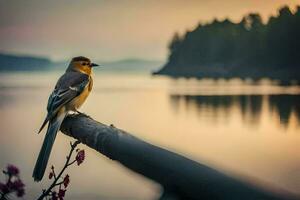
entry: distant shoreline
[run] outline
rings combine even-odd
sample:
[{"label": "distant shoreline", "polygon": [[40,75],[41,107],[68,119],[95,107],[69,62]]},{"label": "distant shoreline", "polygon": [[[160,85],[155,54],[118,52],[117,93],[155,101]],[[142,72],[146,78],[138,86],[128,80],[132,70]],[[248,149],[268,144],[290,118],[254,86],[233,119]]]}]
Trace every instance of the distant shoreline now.
[{"label": "distant shoreline", "polygon": [[261,73],[257,71],[253,71],[246,74],[241,73],[237,72],[221,72],[223,73],[211,71],[210,72],[206,71],[202,71],[201,68],[199,70],[195,71],[174,71],[170,69],[172,68],[166,67],[162,67],[160,70],[152,72],[153,77],[154,76],[159,76],[157,75],[168,76],[174,78],[185,78],[190,79],[188,78],[205,79],[205,78],[212,79],[232,79],[236,78],[244,80],[249,79],[255,82],[264,79],[268,79],[276,81],[278,81],[282,84],[287,85],[293,84],[294,85],[300,85],[300,76],[299,78],[300,71],[288,72],[290,71],[279,70],[276,72],[268,73],[270,72]]}]

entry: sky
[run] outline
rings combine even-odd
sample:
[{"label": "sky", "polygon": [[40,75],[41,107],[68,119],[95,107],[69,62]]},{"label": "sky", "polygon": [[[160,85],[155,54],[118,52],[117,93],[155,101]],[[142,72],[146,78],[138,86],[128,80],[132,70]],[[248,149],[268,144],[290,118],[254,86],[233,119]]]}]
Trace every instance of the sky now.
[{"label": "sky", "polygon": [[237,22],[246,14],[250,12],[259,12],[265,21],[271,15],[276,15],[278,8],[284,5],[289,5],[292,9],[300,4],[300,0],[184,0],[50,0],[0,0],[0,52],[14,53],[19,54],[45,56],[54,60],[58,60],[80,55],[88,56],[93,59],[114,60],[129,58],[139,58],[153,60],[165,60],[168,54],[167,46],[175,32],[183,33],[187,30],[191,30],[200,22],[209,22],[215,18],[220,19],[228,18]]}]

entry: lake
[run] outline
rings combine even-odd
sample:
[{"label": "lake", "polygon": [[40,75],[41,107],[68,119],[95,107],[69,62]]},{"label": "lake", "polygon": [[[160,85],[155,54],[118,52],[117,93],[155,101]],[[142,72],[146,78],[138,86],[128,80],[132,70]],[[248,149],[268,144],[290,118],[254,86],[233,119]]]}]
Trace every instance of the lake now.
[{"label": "lake", "polygon": [[[217,169],[227,174],[281,188],[288,191],[296,193],[300,190],[300,86],[280,86],[276,81],[264,80],[257,82],[234,79],[229,80],[195,79],[174,79],[166,77],[152,76],[146,73],[132,73],[124,72],[120,73],[98,70],[94,77],[94,85],[93,92],[80,110],[95,119],[106,124],[111,124],[151,143],[165,148]],[[0,126],[0,168],[4,168],[8,162],[19,166],[21,170],[21,176],[26,184],[26,199],[31,199],[37,196],[49,183],[46,175],[42,183],[34,183],[31,177],[33,167],[44,137],[44,132],[38,135],[37,132],[46,114],[46,107],[48,96],[52,90],[56,81],[62,72],[25,72],[21,73],[0,73],[0,111],[1,115]],[[80,167],[74,166],[68,170],[71,180],[66,199],[156,199],[160,194],[161,189],[159,185],[141,176],[130,171],[119,164],[90,149],[84,145],[80,145],[86,152],[86,160]],[[67,136],[59,134],[54,145],[48,166],[48,171],[52,164],[58,168],[62,166],[69,149],[69,141],[73,140]],[[4,180],[1,174],[0,180]]]}]

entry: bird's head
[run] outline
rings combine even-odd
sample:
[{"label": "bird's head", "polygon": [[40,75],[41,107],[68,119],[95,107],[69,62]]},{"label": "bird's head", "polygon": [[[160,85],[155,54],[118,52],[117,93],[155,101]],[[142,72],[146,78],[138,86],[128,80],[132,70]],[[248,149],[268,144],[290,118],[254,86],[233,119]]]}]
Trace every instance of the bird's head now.
[{"label": "bird's head", "polygon": [[98,64],[92,63],[90,59],[82,56],[78,56],[73,58],[72,59],[67,70],[68,71],[78,71],[82,73],[89,74],[87,75],[91,74],[93,66],[94,67],[99,66]]}]

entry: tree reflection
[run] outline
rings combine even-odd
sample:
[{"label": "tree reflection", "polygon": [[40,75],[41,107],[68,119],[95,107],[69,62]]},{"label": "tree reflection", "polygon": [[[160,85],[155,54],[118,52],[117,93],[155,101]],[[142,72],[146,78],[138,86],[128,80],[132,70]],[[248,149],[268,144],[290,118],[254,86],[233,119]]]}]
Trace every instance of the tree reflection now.
[{"label": "tree reflection", "polygon": [[[289,122],[289,120],[293,112],[295,113],[298,121],[300,120],[300,95],[272,95],[268,96],[256,95],[214,95],[210,96],[200,95],[170,95],[171,104],[173,109],[177,114],[179,111],[179,105],[184,104],[187,112],[195,110],[199,113],[209,110],[214,117],[217,118],[219,113],[224,113],[229,116],[233,110],[237,108],[240,113],[244,122],[254,124],[252,125],[257,125],[260,119],[263,112],[267,112],[268,116],[275,112],[279,118],[282,125],[286,126]],[[264,108],[268,108],[265,111]]]}]

